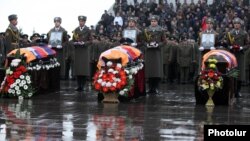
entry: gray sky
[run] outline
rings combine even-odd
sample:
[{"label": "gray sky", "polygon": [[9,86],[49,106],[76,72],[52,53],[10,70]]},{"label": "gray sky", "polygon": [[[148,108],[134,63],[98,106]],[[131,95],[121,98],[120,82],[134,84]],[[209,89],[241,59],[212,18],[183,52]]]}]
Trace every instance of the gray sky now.
[{"label": "gray sky", "polygon": [[83,15],[87,16],[87,20],[86,24],[87,26],[94,25],[100,20],[101,16],[104,12],[104,10],[108,10],[111,7],[115,0],[0,0],[0,32],[5,32],[5,31],[9,24],[8,17],[11,14],[18,14],[18,23],[17,27],[22,28],[23,32],[29,35],[32,35],[34,29],[39,34],[43,33],[47,33],[54,25],[53,21],[54,17],[58,16],[62,18],[62,22],[61,26],[65,28],[71,36],[71,32],[78,26],[78,16]]}]

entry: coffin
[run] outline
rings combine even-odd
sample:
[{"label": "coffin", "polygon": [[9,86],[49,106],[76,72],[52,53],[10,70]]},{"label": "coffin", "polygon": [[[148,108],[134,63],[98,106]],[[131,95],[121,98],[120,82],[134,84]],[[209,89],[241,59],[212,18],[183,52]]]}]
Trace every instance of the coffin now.
[{"label": "coffin", "polygon": [[[141,95],[145,95],[145,86],[143,60],[143,56],[141,52],[141,51],[136,48],[129,46],[125,45],[121,45],[107,50],[100,55],[97,65],[98,70],[94,77],[94,86],[96,90],[103,94],[104,97],[104,102],[105,100],[105,93],[114,93],[120,96],[118,98],[120,101],[126,99],[130,99],[138,97]],[[101,72],[106,70],[108,78],[106,78],[106,74],[102,82],[103,83],[99,83],[101,78],[103,77],[98,77],[104,74]],[[107,82],[107,88],[104,94],[102,91],[103,88],[106,87],[105,83]],[[120,90],[120,82],[117,78],[121,80],[122,84],[122,85]],[[124,90],[125,94],[123,94],[122,90]],[[126,72],[123,76],[123,71]],[[113,74],[116,77],[114,78],[113,78]],[[123,85],[125,81],[126,85]],[[118,66],[113,66],[116,65],[119,64]],[[113,79],[113,80],[109,80],[109,79]],[[110,88],[110,84],[111,82],[111,86]],[[114,69],[114,73],[113,72]]]},{"label": "coffin", "polygon": [[[216,90],[214,95],[212,99],[215,105],[230,105],[233,103],[235,94],[236,86],[237,88],[236,81],[237,83],[236,78],[232,77],[233,76],[228,75],[228,73],[237,67],[237,61],[234,55],[231,53],[227,51],[223,50],[213,50],[208,52],[202,57],[202,61],[201,70],[207,69],[206,68],[208,64],[208,60],[213,58],[217,60],[216,66],[219,72],[222,73],[223,81],[223,85],[222,89],[220,89]],[[195,92],[196,104],[200,104],[205,105],[208,99],[208,95],[206,91],[203,90],[199,87],[197,82],[200,75],[198,75],[196,79],[195,86]]]}]

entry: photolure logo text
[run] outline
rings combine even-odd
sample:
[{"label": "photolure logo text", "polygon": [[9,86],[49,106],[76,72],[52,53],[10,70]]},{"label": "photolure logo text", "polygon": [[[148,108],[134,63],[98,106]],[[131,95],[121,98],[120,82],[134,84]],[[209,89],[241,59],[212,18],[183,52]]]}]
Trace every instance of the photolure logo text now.
[{"label": "photolure logo text", "polygon": [[223,131],[220,131],[216,129],[209,129],[207,130],[208,132],[208,136],[223,136],[221,137],[228,136],[236,136],[234,137],[238,136],[242,136],[242,137],[246,136],[247,131],[243,130],[236,130],[238,129],[230,130],[227,129]]}]

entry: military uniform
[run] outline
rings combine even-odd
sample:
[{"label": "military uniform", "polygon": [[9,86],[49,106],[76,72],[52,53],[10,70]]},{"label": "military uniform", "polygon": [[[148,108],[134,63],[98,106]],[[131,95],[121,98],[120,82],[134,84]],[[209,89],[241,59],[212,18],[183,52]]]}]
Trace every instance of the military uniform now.
[{"label": "military uniform", "polygon": [[[244,66],[245,60],[245,56],[244,54],[247,49],[248,51],[248,46],[247,46],[249,41],[248,40],[248,36],[247,32],[242,29],[238,28],[240,29],[233,28],[227,35],[227,39],[230,51],[234,54],[237,60],[239,72],[238,84],[237,86],[238,90],[236,92],[236,97],[240,96],[238,95],[240,90],[241,84],[242,82],[246,81],[245,64]],[[241,20],[238,18],[237,18],[233,20],[234,24],[241,24]]]},{"label": "military uniform", "polygon": [[5,42],[5,37],[4,39],[5,34],[4,36],[5,33],[0,33],[0,67],[2,67],[3,66],[6,55]]},{"label": "military uniform", "polygon": [[[91,33],[88,27],[84,25],[83,27],[80,26],[76,28],[73,32],[73,40],[75,44],[74,47],[75,45],[75,75],[77,76],[77,80],[78,88],[75,90],[79,91],[82,91],[86,82],[87,79],[90,75],[90,68],[91,70],[90,61],[91,56],[90,51],[90,47],[92,36],[91,38]],[[86,17],[84,16],[79,16],[78,18],[79,22],[84,21],[86,21]]]},{"label": "military uniform", "polygon": [[[47,34],[47,38],[49,39],[49,45],[51,45],[51,46],[55,51],[56,49],[56,57],[58,61],[60,64],[60,74],[61,78],[64,78],[65,76],[65,66],[66,62],[65,58],[66,54],[65,43],[68,41],[67,32],[63,27],[59,26],[60,27],[54,27],[51,29],[50,30]],[[60,33],[60,32],[62,33],[62,37],[61,41],[62,41],[60,45],[55,44],[51,42],[50,37],[51,39],[51,33],[54,33],[52,32]],[[55,24],[56,22],[60,22],[61,24],[61,18],[59,17],[55,17],[54,20]]]},{"label": "military uniform", "polygon": [[20,38],[19,31],[16,26],[17,25],[13,25],[12,21],[17,20],[17,16],[15,15],[11,15],[7,18],[9,18],[10,23],[7,29],[6,28],[5,36],[6,48],[6,52],[7,54],[14,49],[19,48],[19,40]]},{"label": "military uniform", "polygon": [[[166,40],[165,33],[163,29],[158,25],[154,26],[151,25],[143,31],[143,34],[145,42],[145,66],[146,78],[148,78],[149,92],[149,93],[156,94],[158,93],[159,82],[163,76],[163,58],[162,51],[164,43]],[[154,22],[158,20],[158,18],[154,16],[150,18],[151,22]]]},{"label": "military uniform", "polygon": [[186,37],[183,37],[181,42],[179,44],[177,51],[177,62],[180,68],[180,82],[183,84],[188,83],[189,79],[190,64],[191,65],[193,61],[193,57],[194,53],[193,55],[194,50],[193,52],[194,47],[193,49],[193,44],[192,44],[185,39],[184,38]]},{"label": "military uniform", "polygon": [[20,42],[20,46],[19,44],[20,48],[30,47],[31,45],[31,43],[28,39],[28,35],[26,34],[24,34],[20,37],[22,37],[22,40]]}]

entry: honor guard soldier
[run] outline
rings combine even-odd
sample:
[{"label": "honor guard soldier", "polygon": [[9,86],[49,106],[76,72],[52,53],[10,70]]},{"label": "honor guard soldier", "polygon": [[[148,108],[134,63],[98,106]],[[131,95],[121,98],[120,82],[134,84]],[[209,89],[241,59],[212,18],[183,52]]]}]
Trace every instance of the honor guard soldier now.
[{"label": "honor guard soldier", "polygon": [[31,46],[31,43],[28,38],[29,36],[27,34],[23,34],[21,37],[20,46],[20,48],[29,47]]},{"label": "honor guard soldier", "polygon": [[91,44],[91,40],[92,38],[90,29],[85,25],[87,17],[85,16],[80,16],[78,17],[79,25],[73,32],[73,38],[75,49],[75,74],[77,79],[77,83],[78,87],[77,86],[76,91],[82,91],[86,82],[90,75],[90,50],[89,45]]},{"label": "honor guard soldier", "polygon": [[4,62],[6,55],[5,40],[5,34],[6,33],[2,32],[0,34],[0,66],[1,68],[4,64]]},{"label": "honor guard soldier", "polygon": [[203,55],[211,50],[215,50],[218,43],[218,34],[213,28],[214,20],[210,17],[206,19],[206,21],[207,29],[203,31],[199,34],[198,41],[200,54],[199,55],[199,69],[200,69],[202,57]]},{"label": "honor guard soldier", "polygon": [[209,51],[212,50],[217,49],[215,48],[216,46],[218,41],[217,37],[218,39],[218,34],[213,28],[214,20],[212,18],[208,18],[206,19],[207,29],[203,31],[199,34],[199,37],[198,42],[200,46],[199,49],[201,52],[201,54],[202,56]]},{"label": "honor guard soldier", "polygon": [[65,44],[68,40],[67,36],[67,32],[61,25],[62,21],[61,17],[56,17],[55,16],[54,21],[55,26],[51,29],[50,30],[47,34],[47,38],[49,41],[49,47],[52,47],[55,51],[56,49],[56,57],[61,66],[60,71],[60,78],[63,79],[65,78],[65,55],[66,57],[65,48]]},{"label": "honor guard soldier", "polygon": [[158,89],[160,81],[163,76],[163,61],[162,50],[163,45],[166,40],[165,33],[163,29],[158,25],[158,20],[159,20],[158,16],[153,15],[153,16],[150,17],[151,25],[145,29],[142,34],[143,34],[145,42],[145,64],[146,78],[148,78],[148,84],[149,88],[148,93],[154,95],[159,93]]},{"label": "honor guard soldier", "polygon": [[[133,43],[130,45],[136,47],[140,49],[141,45],[139,36],[141,32],[136,26],[136,22],[137,22],[135,17],[129,17],[128,20],[128,27],[123,30],[123,38],[129,38],[133,40]],[[129,33],[133,33],[134,34],[129,34]]]},{"label": "honor guard soldier", "polygon": [[7,29],[6,28],[5,36],[6,48],[6,52],[7,54],[14,49],[19,48],[19,43],[20,37],[18,28],[16,27],[18,23],[17,19],[18,19],[17,15],[13,14],[13,15],[8,16],[8,19],[10,23]]},{"label": "honor guard soldier", "polygon": [[227,39],[229,47],[229,49],[235,56],[237,60],[239,72],[239,74],[237,86],[237,90],[235,93],[235,97],[241,97],[240,93],[240,90],[242,82],[246,80],[245,65],[244,66],[245,58],[244,53],[248,48],[248,36],[247,32],[242,29],[241,26],[241,25],[243,21],[239,18],[238,17],[233,20],[234,27],[227,35]]}]

